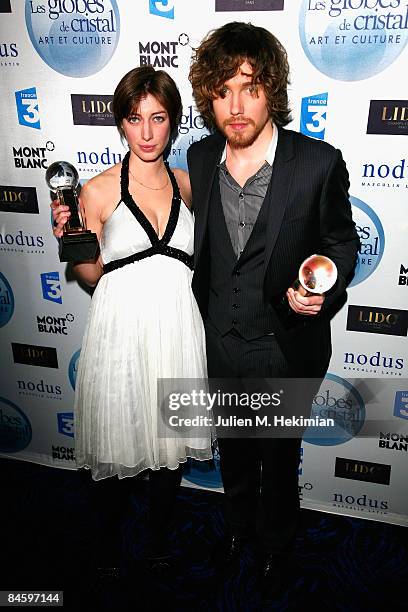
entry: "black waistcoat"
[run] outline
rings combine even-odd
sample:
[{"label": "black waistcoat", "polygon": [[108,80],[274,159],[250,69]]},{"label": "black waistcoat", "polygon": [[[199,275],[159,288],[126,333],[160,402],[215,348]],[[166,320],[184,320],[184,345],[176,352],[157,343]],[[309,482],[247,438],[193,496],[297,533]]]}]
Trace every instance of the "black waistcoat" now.
[{"label": "black waistcoat", "polygon": [[249,340],[273,332],[273,318],[271,305],[265,302],[263,292],[263,277],[265,245],[269,203],[269,187],[248,241],[241,256],[237,259],[233,250],[222,207],[219,184],[219,176],[217,171],[214,180],[209,205],[208,230],[210,261],[210,279],[208,313],[208,318],[222,335],[233,329]]}]

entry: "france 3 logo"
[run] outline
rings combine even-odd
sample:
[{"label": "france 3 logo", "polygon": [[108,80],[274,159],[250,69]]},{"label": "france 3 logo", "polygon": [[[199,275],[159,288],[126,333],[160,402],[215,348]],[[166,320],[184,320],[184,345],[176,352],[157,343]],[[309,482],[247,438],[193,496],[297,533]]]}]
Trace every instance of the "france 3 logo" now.
[{"label": "france 3 logo", "polygon": [[40,116],[38,104],[37,92],[35,87],[24,89],[25,90],[16,91],[15,95],[17,110],[19,124],[28,127],[37,129],[41,129],[40,122]]},{"label": "france 3 logo", "polygon": [[43,299],[51,301],[57,303],[62,304],[62,293],[59,274],[57,271],[55,272],[42,273],[40,276],[41,282]]},{"label": "france 3 logo", "polygon": [[395,396],[394,409],[394,416],[405,419],[408,419],[408,390],[403,391],[397,391]]},{"label": "france 3 logo", "polygon": [[63,435],[74,438],[74,412],[62,412],[57,414],[58,432]]},{"label": "france 3 logo", "polygon": [[149,0],[149,10],[150,14],[170,19],[174,19],[174,0]]},{"label": "france 3 logo", "polygon": [[328,92],[302,98],[300,128],[301,133],[314,138],[323,140],[325,135],[327,103],[328,101]]}]

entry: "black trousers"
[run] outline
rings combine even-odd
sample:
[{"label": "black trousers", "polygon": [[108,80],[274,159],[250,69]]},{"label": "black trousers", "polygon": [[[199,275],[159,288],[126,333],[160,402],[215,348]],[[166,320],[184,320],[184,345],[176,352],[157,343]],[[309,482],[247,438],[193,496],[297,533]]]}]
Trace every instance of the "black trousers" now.
[{"label": "black trousers", "polygon": [[[225,494],[225,510],[227,525],[231,533],[241,535],[256,531],[259,545],[266,552],[285,554],[293,547],[299,515],[298,469],[300,454],[301,438],[218,438],[221,472]],[[247,341],[234,331],[222,336],[209,322],[206,326],[208,373],[210,378],[237,378],[237,384],[246,386],[245,379],[258,378],[290,377],[290,368],[274,336],[264,336],[255,340]]]}]

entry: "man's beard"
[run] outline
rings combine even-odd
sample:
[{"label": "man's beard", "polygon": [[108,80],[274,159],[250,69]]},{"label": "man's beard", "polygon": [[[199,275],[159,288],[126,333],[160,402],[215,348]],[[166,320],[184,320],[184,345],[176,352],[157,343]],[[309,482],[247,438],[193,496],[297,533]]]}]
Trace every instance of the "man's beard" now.
[{"label": "man's beard", "polygon": [[[228,143],[231,148],[242,149],[249,147],[254,143],[269,121],[268,117],[263,124],[257,124],[252,120],[242,115],[242,117],[225,120],[222,124],[218,126],[219,128],[226,138]],[[251,129],[245,128],[242,132],[238,131],[227,131],[227,127],[232,123],[238,123],[242,122],[253,128]]]}]

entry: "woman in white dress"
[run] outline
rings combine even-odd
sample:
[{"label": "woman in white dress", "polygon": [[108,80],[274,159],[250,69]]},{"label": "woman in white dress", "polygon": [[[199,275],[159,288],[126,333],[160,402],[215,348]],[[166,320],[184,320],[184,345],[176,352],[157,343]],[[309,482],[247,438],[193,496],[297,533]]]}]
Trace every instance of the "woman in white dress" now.
[{"label": "woman in white dress", "polygon": [[[156,559],[166,556],[166,535],[182,473],[182,464],[190,457],[201,460],[212,459],[210,434],[198,439],[158,436],[157,380],[161,378],[206,378],[205,343],[203,325],[191,287],[193,251],[193,218],[190,210],[191,192],[187,172],[170,169],[162,157],[177,130],[181,115],[181,98],[175,83],[167,73],[148,67],[132,69],[121,79],[114,93],[113,111],[119,132],[128,143],[129,151],[122,161],[87,182],[81,192],[80,200],[88,228],[97,234],[101,253],[96,260],[76,263],[74,269],[79,279],[95,289],[92,300],[79,361],[75,397],[75,433],[77,466],[90,469],[94,480],[135,476],[144,470],[149,470],[151,501],[150,513],[151,527],[150,557]],[[59,238],[70,215],[68,208],[53,201],[54,235]]]}]

